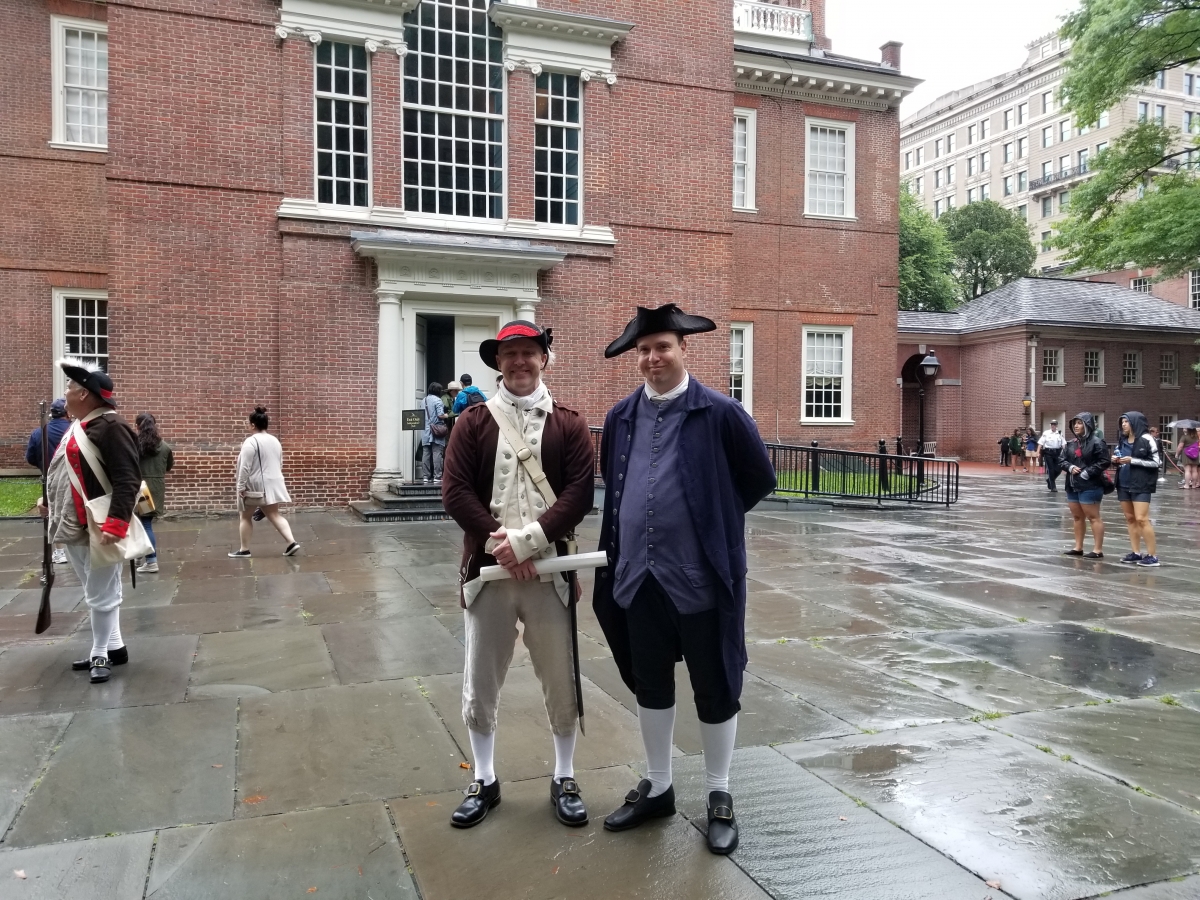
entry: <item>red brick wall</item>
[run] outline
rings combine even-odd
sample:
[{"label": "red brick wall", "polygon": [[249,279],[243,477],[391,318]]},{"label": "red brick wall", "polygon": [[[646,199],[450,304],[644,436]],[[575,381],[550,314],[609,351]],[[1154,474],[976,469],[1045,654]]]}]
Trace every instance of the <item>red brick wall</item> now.
[{"label": "red brick wall", "polygon": [[[1186,307],[1191,305],[1191,283],[1189,273],[1181,276],[1159,282],[1151,282],[1150,295]],[[1155,278],[1157,274],[1158,269],[1126,269],[1116,271],[1085,276],[1079,276],[1084,280],[1114,284],[1129,288],[1133,279],[1141,277]]]}]

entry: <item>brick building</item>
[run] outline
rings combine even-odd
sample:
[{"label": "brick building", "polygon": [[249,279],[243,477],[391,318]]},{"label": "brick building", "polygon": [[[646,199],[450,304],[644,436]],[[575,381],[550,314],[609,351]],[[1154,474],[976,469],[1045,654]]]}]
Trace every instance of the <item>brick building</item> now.
[{"label": "brick building", "polygon": [[638,383],[632,358],[604,362],[601,351],[638,306],[672,301],[719,321],[719,332],[693,338],[692,368],[701,379],[743,398],[771,440],[863,447],[898,427],[897,395],[886,368],[895,336],[899,103],[917,82],[899,74],[899,44],[885,45],[880,63],[837,57],[824,30],[824,0],[693,0],[648,4],[631,0],[226,0],[218,5],[188,0],[0,0],[0,28],[11,40],[0,64],[0,149],[6,215],[0,223],[0,284],[9,320],[0,337],[6,392],[0,400],[0,466],[17,464],[38,400],[60,391],[51,362],[64,352],[92,357],[110,368],[126,414],[152,410],[176,452],[172,507],[229,507],[233,460],[253,404],[269,407],[295,502],[307,506],[361,498],[372,483],[411,473],[411,435],[401,431],[401,410],[417,406],[423,384],[469,371],[486,390],[494,383],[475,350],[502,322],[521,316],[554,326],[560,367],[549,379],[556,396],[598,423],[608,406]]},{"label": "brick building", "polygon": [[[937,454],[982,461],[996,460],[1000,435],[1031,425],[1041,433],[1054,418],[1064,430],[1066,421],[1080,411],[1092,411],[1108,439],[1115,439],[1120,415],[1133,409],[1144,413],[1152,424],[1164,425],[1178,418],[1200,418],[1200,373],[1192,369],[1200,360],[1200,312],[1115,285],[1090,281],[1025,277],[973,300],[952,313],[899,312],[897,379],[903,394],[903,434],[906,447],[916,447],[920,412],[919,362],[931,351],[942,365],[933,382],[925,382],[925,439],[937,443]],[[1032,401],[1027,412],[1022,403],[1026,396]]]}]

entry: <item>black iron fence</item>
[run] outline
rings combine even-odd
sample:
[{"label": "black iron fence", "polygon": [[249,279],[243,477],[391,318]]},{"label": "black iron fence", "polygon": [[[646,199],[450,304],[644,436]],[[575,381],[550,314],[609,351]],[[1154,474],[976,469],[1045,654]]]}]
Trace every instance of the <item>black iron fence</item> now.
[{"label": "black iron fence", "polygon": [[[885,501],[951,505],[959,498],[959,464],[953,460],[916,456],[907,456],[777,444],[766,444],[777,476],[776,495],[783,497],[813,497],[866,500],[881,504]],[[602,428],[592,427],[596,479],[600,479],[600,444]]]}]

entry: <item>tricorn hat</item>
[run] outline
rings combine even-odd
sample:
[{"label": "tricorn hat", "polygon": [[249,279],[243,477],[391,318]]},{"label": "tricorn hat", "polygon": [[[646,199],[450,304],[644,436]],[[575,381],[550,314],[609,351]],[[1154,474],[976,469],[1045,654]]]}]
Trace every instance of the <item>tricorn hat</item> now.
[{"label": "tricorn hat", "polygon": [[616,340],[609,344],[604,353],[605,358],[612,358],[633,349],[640,338],[649,335],[664,332],[674,332],[682,336],[690,334],[714,331],[717,327],[713,321],[705,317],[686,314],[673,303],[669,303],[654,309],[638,307],[635,318],[629,322],[621,336]]},{"label": "tricorn hat", "polygon": [[552,328],[543,328],[531,322],[523,320],[515,320],[502,327],[496,338],[481,342],[479,352],[482,360],[491,369],[498,370],[497,353],[502,342],[519,339],[530,339],[539,345],[545,353],[549,353],[552,339]]},{"label": "tricorn hat", "polygon": [[115,408],[117,404],[114,394],[114,386],[111,378],[96,364],[72,358],[59,359],[58,364],[67,378],[97,396],[107,405]]}]

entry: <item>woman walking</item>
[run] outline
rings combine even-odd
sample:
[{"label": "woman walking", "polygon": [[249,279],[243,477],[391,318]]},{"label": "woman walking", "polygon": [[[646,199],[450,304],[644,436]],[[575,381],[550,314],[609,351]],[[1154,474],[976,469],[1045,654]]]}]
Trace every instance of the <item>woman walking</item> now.
[{"label": "woman walking", "polygon": [[[1103,560],[1104,525],[1100,515],[1100,504],[1104,496],[1106,481],[1103,472],[1110,464],[1107,448],[1103,440],[1096,436],[1093,415],[1082,411],[1070,421],[1069,426],[1072,435],[1063,449],[1062,462],[1066,476],[1066,496],[1073,520],[1074,546],[1064,555]],[[1088,523],[1092,528],[1093,550],[1085,554],[1083,548]]]},{"label": "woman walking", "polygon": [[[1160,562],[1156,554],[1156,536],[1149,518],[1149,509],[1152,496],[1156,489],[1161,456],[1157,441],[1150,435],[1147,420],[1141,412],[1128,412],[1120,418],[1121,437],[1111,462],[1119,467],[1117,479],[1118,498],[1125,516],[1132,551],[1121,559],[1122,563],[1147,567],[1159,567]],[[1147,549],[1145,554],[1140,552],[1142,545]]]},{"label": "woman walking", "polygon": [[1180,444],[1180,452],[1184,474],[1183,487],[1190,489],[1200,488],[1200,433],[1195,429],[1186,429]]},{"label": "woman walking", "polygon": [[145,558],[137,569],[137,573],[158,573],[157,540],[152,527],[153,520],[162,515],[165,508],[165,474],[173,468],[173,449],[163,440],[158,432],[154,416],[148,413],[140,413],[135,420],[142,478],[150,491],[155,509],[147,515],[138,514],[155,552]]},{"label": "woman walking", "polygon": [[433,382],[428,385],[427,393],[423,401],[426,425],[422,436],[423,454],[422,459],[423,483],[441,485],[444,455],[449,430],[446,421],[447,413],[441,397],[443,386],[437,382]]},{"label": "woman walking", "polygon": [[279,504],[290,502],[282,471],[282,449],[278,440],[267,432],[269,421],[266,408],[259,406],[249,416],[252,434],[243,442],[239,456],[237,470],[237,483],[240,549],[227,555],[233,558],[247,558],[251,556],[249,545],[252,536],[254,507],[261,507],[265,517],[275,528],[287,543],[282,555],[293,556],[301,546],[294,538],[289,524],[279,510]]},{"label": "woman walking", "polygon": [[1012,471],[1015,474],[1019,460],[1023,460],[1023,441],[1019,429],[1014,428],[1009,440],[1010,457],[1012,464]]},{"label": "woman walking", "polygon": [[1025,466],[1024,471],[1028,473],[1032,470],[1036,473],[1038,458],[1040,450],[1037,440],[1037,436],[1031,427],[1026,429],[1022,437],[1024,446]]}]

